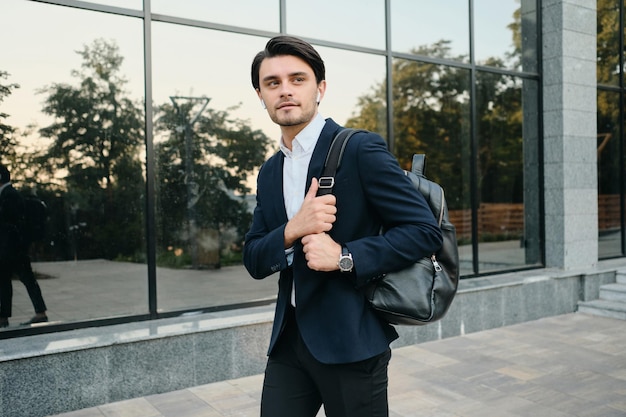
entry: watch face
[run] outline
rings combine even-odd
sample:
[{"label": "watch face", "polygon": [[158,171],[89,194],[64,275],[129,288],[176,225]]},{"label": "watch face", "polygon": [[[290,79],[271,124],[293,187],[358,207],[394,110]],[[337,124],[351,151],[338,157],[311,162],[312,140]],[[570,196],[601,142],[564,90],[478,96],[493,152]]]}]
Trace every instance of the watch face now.
[{"label": "watch face", "polygon": [[350,256],[342,256],[339,261],[339,266],[340,270],[345,271],[349,271],[351,270],[353,266],[353,262]]}]

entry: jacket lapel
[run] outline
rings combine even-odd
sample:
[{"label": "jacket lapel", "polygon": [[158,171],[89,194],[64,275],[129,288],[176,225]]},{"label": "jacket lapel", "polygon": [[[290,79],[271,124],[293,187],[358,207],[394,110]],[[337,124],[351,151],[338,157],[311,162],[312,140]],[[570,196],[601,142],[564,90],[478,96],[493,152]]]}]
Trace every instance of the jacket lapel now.
[{"label": "jacket lapel", "polygon": [[278,224],[282,224],[287,222],[287,217],[283,193],[283,174],[284,154],[279,150],[274,156],[267,161],[263,170],[267,170],[264,173],[263,189],[260,193],[267,196],[266,204],[270,206],[265,208],[267,211],[266,215],[269,215],[271,219],[275,219]]}]

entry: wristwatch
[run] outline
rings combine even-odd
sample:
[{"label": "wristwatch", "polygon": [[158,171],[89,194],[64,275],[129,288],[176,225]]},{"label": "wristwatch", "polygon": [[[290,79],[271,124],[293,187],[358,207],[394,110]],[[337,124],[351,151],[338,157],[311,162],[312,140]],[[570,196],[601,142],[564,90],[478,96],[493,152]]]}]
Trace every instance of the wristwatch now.
[{"label": "wristwatch", "polygon": [[352,255],[348,250],[346,246],[342,246],[342,252],[339,258],[338,264],[340,271],[344,273],[351,272],[354,266],[353,261]]}]

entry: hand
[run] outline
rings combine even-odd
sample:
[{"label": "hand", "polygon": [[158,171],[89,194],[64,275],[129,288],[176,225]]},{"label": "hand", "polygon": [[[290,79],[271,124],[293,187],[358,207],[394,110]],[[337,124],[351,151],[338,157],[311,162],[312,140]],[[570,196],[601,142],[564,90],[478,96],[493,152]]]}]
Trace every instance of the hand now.
[{"label": "hand", "polygon": [[308,267],[313,270],[326,272],[338,270],[338,262],[341,252],[341,246],[336,242],[326,233],[319,233],[305,236],[302,238],[303,250]]},{"label": "hand", "polygon": [[329,231],[336,219],[336,197],[331,194],[320,196],[316,196],[319,186],[317,178],[313,178],[309,190],[306,195],[300,209],[287,224],[285,228],[285,247],[290,247],[298,239],[311,234],[316,234]]}]

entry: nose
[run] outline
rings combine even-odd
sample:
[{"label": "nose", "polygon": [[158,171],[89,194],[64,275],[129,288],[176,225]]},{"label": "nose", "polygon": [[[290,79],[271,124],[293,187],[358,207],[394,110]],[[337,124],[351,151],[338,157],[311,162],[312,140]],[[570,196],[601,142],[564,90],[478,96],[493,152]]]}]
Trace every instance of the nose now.
[{"label": "nose", "polygon": [[281,98],[287,97],[291,97],[292,95],[290,87],[288,82],[283,82],[282,84],[281,82],[280,93]]}]

